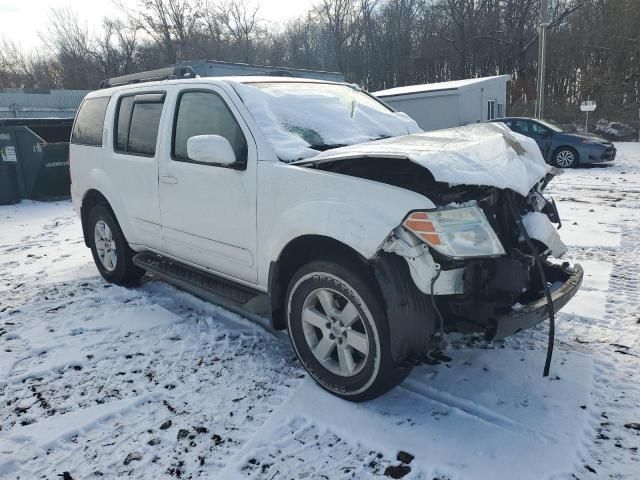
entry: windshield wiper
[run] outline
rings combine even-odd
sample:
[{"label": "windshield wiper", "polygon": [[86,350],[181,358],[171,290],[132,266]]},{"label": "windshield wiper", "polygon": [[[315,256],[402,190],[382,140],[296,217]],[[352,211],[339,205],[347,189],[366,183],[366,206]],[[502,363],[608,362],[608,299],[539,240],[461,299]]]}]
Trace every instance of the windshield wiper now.
[{"label": "windshield wiper", "polygon": [[348,146],[345,144],[336,144],[330,145],[322,144],[320,145],[310,145],[310,147],[309,148],[320,151],[325,151],[333,149]]}]

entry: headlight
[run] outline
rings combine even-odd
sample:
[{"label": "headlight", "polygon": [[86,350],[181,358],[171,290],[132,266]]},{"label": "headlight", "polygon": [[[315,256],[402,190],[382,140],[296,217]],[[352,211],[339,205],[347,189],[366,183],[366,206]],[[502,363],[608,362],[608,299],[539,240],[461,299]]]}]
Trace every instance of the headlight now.
[{"label": "headlight", "polygon": [[464,258],[505,255],[505,251],[500,241],[488,221],[483,211],[476,205],[427,211],[416,211],[409,214],[403,222],[403,226],[441,254],[455,258]]},{"label": "headlight", "polygon": [[592,145],[599,145],[605,147],[607,146],[601,142],[601,141],[589,139],[582,139],[581,142],[585,144]]}]

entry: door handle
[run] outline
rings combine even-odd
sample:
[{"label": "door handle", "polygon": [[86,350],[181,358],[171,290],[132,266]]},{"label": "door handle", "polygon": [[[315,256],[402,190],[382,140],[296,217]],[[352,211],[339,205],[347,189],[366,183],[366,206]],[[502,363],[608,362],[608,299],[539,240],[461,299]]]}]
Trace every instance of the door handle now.
[{"label": "door handle", "polygon": [[160,181],[167,184],[176,184],[178,183],[178,179],[176,177],[172,176],[160,176]]}]

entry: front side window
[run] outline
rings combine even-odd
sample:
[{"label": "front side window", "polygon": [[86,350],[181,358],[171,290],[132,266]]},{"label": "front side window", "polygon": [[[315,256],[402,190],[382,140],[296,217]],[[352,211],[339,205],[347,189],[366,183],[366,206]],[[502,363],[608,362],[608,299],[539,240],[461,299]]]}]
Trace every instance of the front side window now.
[{"label": "front side window", "polygon": [[531,132],[537,135],[542,135],[547,134],[548,130],[540,125],[536,124],[538,123],[532,123],[530,124]]},{"label": "front side window", "polygon": [[187,153],[187,142],[189,138],[199,135],[218,135],[227,139],[232,146],[238,163],[247,163],[247,144],[246,139],[236,119],[222,98],[214,92],[194,91],[186,91],[181,94],[178,100],[177,113],[175,121],[172,153],[174,160],[189,161]]},{"label": "front side window", "polygon": [[147,156],[154,156],[155,152],[158,132],[164,101],[164,94],[141,94],[122,97],[119,102],[115,126],[115,150],[122,153]]},{"label": "front side window", "polygon": [[75,144],[93,146],[102,146],[102,135],[106,110],[110,97],[89,98],[83,102],[78,112],[71,136],[71,143]]},{"label": "front side window", "polygon": [[515,132],[520,133],[526,135],[529,133],[529,124],[530,123],[525,120],[514,120],[512,126],[513,124],[512,128]]}]

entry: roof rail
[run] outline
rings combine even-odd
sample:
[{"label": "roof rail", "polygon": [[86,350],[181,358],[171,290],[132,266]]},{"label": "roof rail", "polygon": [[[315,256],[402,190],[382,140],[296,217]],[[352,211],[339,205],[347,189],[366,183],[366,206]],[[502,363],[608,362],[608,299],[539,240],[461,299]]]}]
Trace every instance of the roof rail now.
[{"label": "roof rail", "polygon": [[117,86],[163,80],[186,78],[196,78],[196,73],[190,66],[179,66],[177,67],[170,67],[142,72],[106,79],[100,83],[100,88],[107,88]]}]

